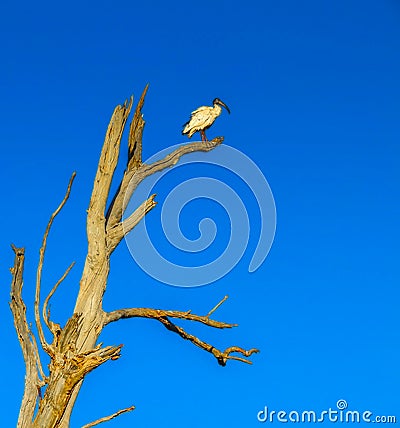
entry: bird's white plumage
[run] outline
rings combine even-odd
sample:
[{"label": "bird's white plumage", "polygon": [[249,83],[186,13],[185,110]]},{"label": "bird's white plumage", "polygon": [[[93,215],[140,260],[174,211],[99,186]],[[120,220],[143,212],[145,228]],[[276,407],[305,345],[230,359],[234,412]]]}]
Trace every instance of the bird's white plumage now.
[{"label": "bird's white plumage", "polygon": [[221,113],[222,110],[220,106],[215,103],[213,107],[207,106],[202,106],[195,110],[191,114],[191,118],[184,128],[181,134],[187,134],[190,139],[194,133],[205,130],[211,126],[215,120]]}]

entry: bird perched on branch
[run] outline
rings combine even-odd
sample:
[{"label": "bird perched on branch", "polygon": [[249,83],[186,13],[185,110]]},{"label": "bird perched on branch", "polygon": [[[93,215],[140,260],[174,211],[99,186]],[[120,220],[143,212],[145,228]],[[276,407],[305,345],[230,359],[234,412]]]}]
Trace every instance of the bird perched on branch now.
[{"label": "bird perched on branch", "polygon": [[187,134],[190,139],[196,132],[200,132],[203,143],[207,141],[207,138],[205,134],[205,130],[209,128],[214,122],[216,118],[220,115],[222,110],[221,107],[222,106],[230,113],[228,106],[218,98],[213,99],[213,106],[202,106],[197,109],[191,113],[191,117],[189,121],[185,124],[182,133],[183,135]]}]

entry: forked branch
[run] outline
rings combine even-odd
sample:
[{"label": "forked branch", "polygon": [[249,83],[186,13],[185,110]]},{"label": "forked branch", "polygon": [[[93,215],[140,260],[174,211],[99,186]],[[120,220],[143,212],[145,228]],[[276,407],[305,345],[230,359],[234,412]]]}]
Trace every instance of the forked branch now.
[{"label": "forked branch", "polygon": [[130,179],[134,173],[142,164],[142,139],[145,122],[143,118],[142,111],[148,87],[147,84],[137,104],[130,126],[128,141],[128,157],[126,169],[118,188],[108,208],[106,215],[108,229],[114,228],[122,219],[124,198],[126,187],[129,183]]},{"label": "forked branch", "polygon": [[[166,156],[162,159],[149,164],[135,164],[135,168],[130,164],[125,172],[119,187],[110,207],[107,214],[107,224],[106,229],[108,234],[112,235],[112,245],[107,245],[111,250],[115,249],[124,236],[120,231],[121,222],[125,209],[138,185],[146,178],[167,168],[174,166],[182,156],[189,153],[202,151],[207,152],[215,148],[223,142],[223,137],[218,137],[210,141],[204,142],[195,142],[182,145]],[[125,234],[134,227],[130,228],[125,228]],[[120,229],[116,235],[114,231]]]},{"label": "forked branch", "polygon": [[155,207],[157,203],[154,199],[156,195],[154,194],[145,201],[127,218],[123,221],[117,224],[112,228],[108,230],[107,237],[107,247],[110,254],[116,247],[121,241],[125,234],[129,233],[144,217],[147,213]]},{"label": "forked branch", "polygon": [[238,353],[246,357],[250,357],[253,353],[260,352],[254,348],[247,351],[239,347],[228,347],[225,351],[221,351],[211,345],[188,333],[182,328],[171,322],[170,318],[180,319],[198,322],[211,327],[220,329],[236,327],[237,325],[214,320],[210,318],[211,314],[215,312],[228,298],[226,295],[222,300],[209,311],[207,315],[200,315],[192,314],[191,311],[182,311],[164,310],[148,308],[133,308],[121,309],[106,313],[104,322],[104,326],[112,322],[125,318],[147,318],[154,319],[162,323],[168,330],[178,334],[184,339],[188,340],[202,349],[213,354],[217,359],[219,364],[225,366],[228,359],[236,360],[251,364],[248,359],[231,355],[233,353]]}]

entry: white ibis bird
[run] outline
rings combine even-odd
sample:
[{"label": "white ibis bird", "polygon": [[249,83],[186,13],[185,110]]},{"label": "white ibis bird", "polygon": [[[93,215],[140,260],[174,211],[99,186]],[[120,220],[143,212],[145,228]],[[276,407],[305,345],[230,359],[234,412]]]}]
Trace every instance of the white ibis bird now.
[{"label": "white ibis bird", "polygon": [[203,143],[207,141],[207,138],[205,134],[205,130],[209,128],[214,122],[217,117],[221,114],[222,110],[220,106],[222,106],[230,113],[228,106],[218,98],[213,99],[213,106],[202,106],[197,109],[191,113],[191,117],[189,121],[185,124],[182,133],[183,135],[187,134],[190,139],[196,132],[200,132]]}]

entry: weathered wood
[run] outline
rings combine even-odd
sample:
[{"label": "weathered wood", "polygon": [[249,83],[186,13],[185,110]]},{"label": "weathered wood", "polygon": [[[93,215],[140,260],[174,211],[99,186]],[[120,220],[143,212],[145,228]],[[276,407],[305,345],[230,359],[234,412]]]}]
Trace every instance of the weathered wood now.
[{"label": "weathered wood", "polygon": [[27,428],[31,426],[39,390],[42,384],[39,379],[37,364],[40,365],[40,361],[38,361],[38,355],[35,351],[35,345],[31,338],[31,332],[26,317],[26,307],[22,297],[23,277],[25,254],[24,248],[18,248],[12,245],[15,256],[13,268],[10,269],[12,274],[11,293],[10,307],[13,315],[14,323],[18,339],[21,347],[26,369],[24,391],[17,426],[19,428]]},{"label": "weathered wood", "polygon": [[[142,163],[142,140],[144,124],[142,113],[147,86],[136,107],[128,138],[128,162],[117,191],[107,209],[111,183],[117,166],[123,132],[132,107],[133,99],[115,108],[107,130],[96,173],[87,214],[87,232],[88,248],[74,310],[64,327],[52,321],[47,306],[49,300],[71,269],[72,264],[56,283],[45,300],[42,311],[42,317],[52,336],[52,342],[47,344],[40,316],[40,297],[41,279],[47,240],[53,221],[68,199],[75,174],[73,174],[62,202],[52,215],[44,234],[37,273],[34,313],[41,347],[50,357],[47,376],[43,371],[35,338],[29,328],[26,318],[26,309],[22,296],[24,249],[13,247],[15,255],[14,265],[12,269],[11,300],[10,305],[26,368],[25,387],[17,428],[68,428],[71,413],[84,378],[88,373],[108,361],[119,359],[121,346],[105,346],[97,343],[99,336],[106,325],[124,318],[142,317],[158,320],[168,329],[213,355],[222,366],[232,358],[249,364],[247,357],[258,351],[254,349],[247,350],[237,347],[231,347],[222,351],[192,335],[169,320],[182,319],[202,323],[213,328],[229,328],[237,326],[209,318],[227,298],[226,297],[203,316],[193,314],[189,311],[164,310],[147,308],[128,308],[105,312],[102,306],[110,268],[110,256],[126,234],[135,227],[146,214],[156,206],[155,195],[146,200],[126,219],[122,220],[126,204],[141,181],[153,174],[176,164],[182,155],[196,151],[209,151],[221,144],[224,138],[219,137],[209,142],[196,142],[183,145],[161,160],[148,165]],[[133,406],[85,425],[89,427],[107,421],[133,409]],[[40,389],[46,387],[43,395]]]}]

